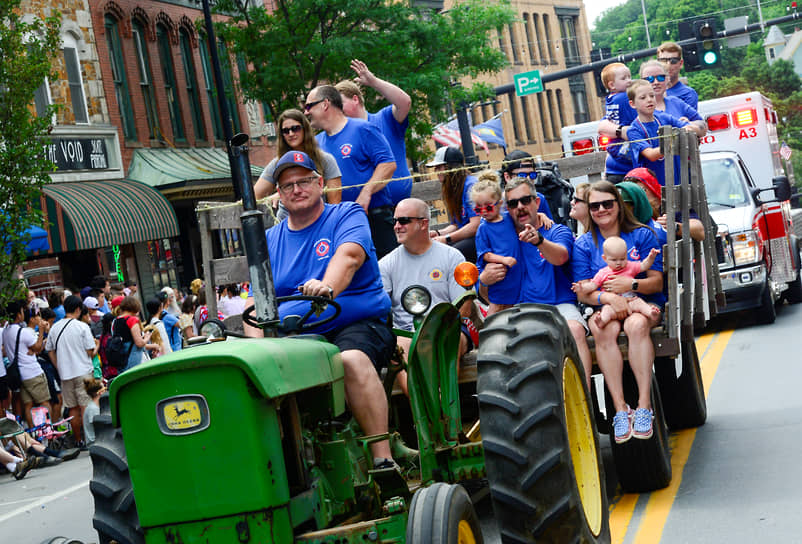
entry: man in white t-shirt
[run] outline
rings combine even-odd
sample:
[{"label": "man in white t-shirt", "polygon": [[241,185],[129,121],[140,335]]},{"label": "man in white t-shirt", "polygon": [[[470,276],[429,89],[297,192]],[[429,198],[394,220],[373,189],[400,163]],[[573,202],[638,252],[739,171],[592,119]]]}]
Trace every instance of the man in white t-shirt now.
[{"label": "man in white t-shirt", "polygon": [[[426,202],[412,197],[398,203],[394,213],[394,231],[400,245],[379,261],[379,266],[385,291],[390,295],[392,303],[393,327],[400,329],[412,331],[414,327],[413,317],[402,308],[401,299],[404,290],[411,285],[421,285],[428,289],[432,297],[431,308],[441,302],[452,302],[466,291],[454,279],[454,271],[457,265],[464,261],[462,253],[452,246],[432,241],[429,234],[430,210]],[[460,337],[459,358],[474,346],[467,326],[463,325]],[[411,343],[411,338],[399,336],[397,340],[399,346],[403,348],[405,358]],[[402,372],[398,378],[399,385],[406,393],[406,373]],[[460,310],[463,317],[470,317],[470,304],[465,304]]]},{"label": "man in white t-shirt", "polygon": [[[50,411],[50,394],[45,373],[37,360],[36,355],[43,349],[43,333],[47,332],[49,326],[47,322],[40,320],[38,314],[33,314],[25,300],[10,302],[7,308],[7,315],[12,316],[13,321],[11,325],[7,326],[3,334],[3,343],[8,360],[12,363],[19,352],[17,359],[22,383],[20,390],[20,395],[24,408],[24,415],[29,426],[32,427],[31,409],[34,405],[46,407]],[[33,328],[40,327],[39,335]]]},{"label": "man in white t-shirt", "polygon": [[[10,406],[11,394],[10,388],[8,386],[7,372],[4,364],[0,364],[0,418]],[[0,360],[1,362],[4,356],[3,343],[3,333],[5,330],[7,325],[4,320],[0,329]]]},{"label": "man in white t-shirt", "polygon": [[80,319],[83,311],[83,305],[79,296],[71,295],[64,300],[65,318],[56,323],[47,338],[45,348],[58,371],[62,381],[62,393],[64,404],[70,411],[71,423],[76,441],[81,445],[83,440],[82,424],[83,412],[91,400],[84,387],[84,379],[93,377],[92,358],[96,352],[96,343],[89,326]]}]

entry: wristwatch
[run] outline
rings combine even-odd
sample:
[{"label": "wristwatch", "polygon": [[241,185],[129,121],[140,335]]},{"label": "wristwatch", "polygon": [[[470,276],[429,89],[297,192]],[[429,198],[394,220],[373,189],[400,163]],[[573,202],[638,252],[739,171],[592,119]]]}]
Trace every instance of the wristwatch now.
[{"label": "wristwatch", "polygon": [[616,138],[621,139],[622,139],[622,133],[623,127],[620,125],[618,125],[615,132]]},{"label": "wristwatch", "polygon": [[452,243],[452,239],[450,235],[446,235],[445,238],[446,243],[450,245]]},{"label": "wristwatch", "polygon": [[532,245],[537,246],[541,245],[544,241],[544,237],[538,232],[540,231],[536,231],[538,236],[538,241]]},{"label": "wristwatch", "polygon": [[638,280],[634,280],[634,278],[632,282],[631,289],[633,291],[637,291],[639,284]]}]

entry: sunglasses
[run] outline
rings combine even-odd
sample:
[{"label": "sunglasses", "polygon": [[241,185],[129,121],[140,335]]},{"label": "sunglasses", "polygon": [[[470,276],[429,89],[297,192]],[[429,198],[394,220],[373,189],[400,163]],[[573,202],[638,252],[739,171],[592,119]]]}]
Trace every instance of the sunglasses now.
[{"label": "sunglasses", "polygon": [[417,217],[403,216],[401,217],[394,217],[393,220],[393,224],[398,223],[402,225],[406,225],[410,224],[413,220],[422,220],[425,218],[421,217]]},{"label": "sunglasses", "polygon": [[519,204],[526,206],[530,204],[533,200],[535,196],[529,195],[520,198],[514,199],[510,199],[506,200],[506,204],[508,209],[513,209],[517,208]]},{"label": "sunglasses", "polygon": [[289,135],[290,133],[294,133],[299,132],[303,129],[302,125],[295,125],[293,126],[285,127],[281,128],[281,132],[285,135]]},{"label": "sunglasses", "polygon": [[287,195],[291,194],[296,185],[300,190],[305,190],[309,188],[313,182],[314,182],[319,178],[313,177],[307,177],[296,181],[284,184],[279,186],[279,190],[282,194]]},{"label": "sunglasses", "polygon": [[662,74],[661,75],[653,76],[645,76],[644,79],[646,80],[650,83],[654,83],[656,81],[655,80],[659,82],[664,82],[666,79],[666,75]]},{"label": "sunglasses", "polygon": [[591,212],[599,211],[599,209],[603,207],[606,210],[611,210],[616,202],[616,199],[610,199],[606,200],[588,203],[588,206]]},{"label": "sunglasses", "polygon": [[572,203],[587,203],[587,201],[576,197],[573,197],[572,199]]},{"label": "sunglasses", "polygon": [[491,203],[484,206],[476,206],[472,209],[476,212],[475,213],[479,214],[485,212],[489,213],[490,211],[491,213],[500,202],[500,200],[493,203]]},{"label": "sunglasses", "polygon": [[515,175],[520,178],[528,178],[534,180],[536,179],[538,175],[536,171],[531,171],[533,172],[519,172]]},{"label": "sunglasses", "polygon": [[313,102],[304,104],[304,107],[303,105],[305,111],[308,112],[316,105],[326,100],[325,98]]},{"label": "sunglasses", "polygon": [[662,63],[668,63],[674,65],[680,63],[682,59],[678,57],[672,57],[670,58],[658,58],[657,60]]}]

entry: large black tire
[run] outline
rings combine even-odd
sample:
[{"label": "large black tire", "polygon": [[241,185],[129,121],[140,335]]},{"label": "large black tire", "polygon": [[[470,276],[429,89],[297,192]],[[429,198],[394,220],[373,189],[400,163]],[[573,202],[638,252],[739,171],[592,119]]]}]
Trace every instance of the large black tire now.
[{"label": "large black tire", "polygon": [[[653,436],[647,440],[633,438],[622,444],[616,444],[613,432],[610,432],[610,441],[619,483],[624,491],[639,493],[665,488],[672,480],[672,471],[669,444],[669,435],[657,380],[653,373],[651,383],[651,401],[654,412],[653,428],[654,432]],[[626,402],[631,406],[637,406],[638,394],[635,378],[627,365],[623,373],[623,383]],[[615,414],[611,397],[605,387],[605,395],[609,428],[612,429],[612,419]]]},{"label": "large black tire", "polygon": [[705,393],[700,364],[695,342],[693,340],[681,342],[681,358],[682,364],[681,375],[677,378],[674,358],[660,358],[655,360],[655,370],[665,413],[665,417],[668,427],[673,430],[697,427],[705,423],[707,414]]},{"label": "large black tire", "polygon": [[761,299],[761,306],[756,311],[756,319],[758,324],[763,324],[765,325],[774,323],[776,319],[776,310],[770,288],[767,283],[764,287],[763,293]]},{"label": "large black tire", "polygon": [[428,487],[419,489],[415,494],[410,505],[406,534],[406,544],[482,544],[483,540],[478,518],[468,494],[462,486],[455,484],[435,483]]},{"label": "large black tire", "polygon": [[582,367],[575,344],[566,322],[553,306],[524,304],[489,317],[480,334],[477,387],[486,467],[494,513],[503,543],[560,542],[598,543],[610,541],[608,513],[609,509],[597,432]]},{"label": "large black tire", "polygon": [[802,243],[798,243],[796,248],[797,254],[797,276],[795,280],[789,284],[788,288],[784,294],[784,299],[790,304],[796,304],[802,302]]},{"label": "large black tire", "polygon": [[125,449],[121,430],[112,425],[108,394],[106,393],[100,398],[100,415],[96,416],[93,421],[97,440],[90,446],[89,451],[93,467],[93,475],[90,481],[90,491],[94,497],[95,509],[93,520],[93,526],[98,533],[100,544],[107,544],[115,540],[118,544],[144,544],[144,536],[140,525],[136,508]]}]

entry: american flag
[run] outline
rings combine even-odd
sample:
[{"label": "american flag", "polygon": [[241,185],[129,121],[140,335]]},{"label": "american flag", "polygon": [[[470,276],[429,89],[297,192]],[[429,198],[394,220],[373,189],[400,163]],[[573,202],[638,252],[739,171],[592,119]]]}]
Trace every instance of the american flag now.
[{"label": "american flag", "polygon": [[[448,146],[461,147],[462,143],[460,134],[457,127],[452,128],[448,125],[441,125],[436,127],[432,136],[437,143]],[[487,143],[482,140],[477,134],[472,131],[471,134],[471,138],[474,145],[483,148],[487,153],[488,151]],[[451,122],[455,124],[457,122]]]},{"label": "american flag", "polygon": [[779,152],[783,159],[787,161],[790,159],[792,153],[792,149],[788,146],[786,142],[783,142],[780,148]]}]

